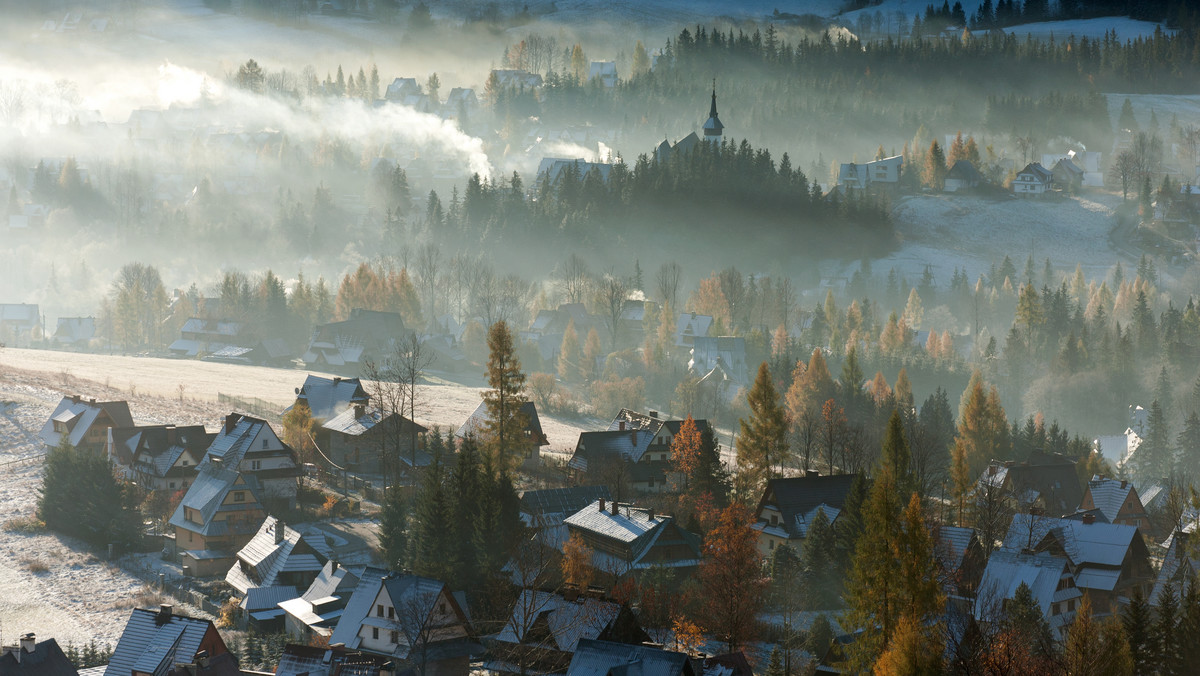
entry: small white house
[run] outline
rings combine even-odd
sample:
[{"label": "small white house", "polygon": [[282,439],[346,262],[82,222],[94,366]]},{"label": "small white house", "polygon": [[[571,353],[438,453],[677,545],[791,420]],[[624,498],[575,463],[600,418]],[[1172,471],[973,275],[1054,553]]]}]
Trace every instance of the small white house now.
[{"label": "small white house", "polygon": [[1049,190],[1053,178],[1052,173],[1037,162],[1029,164],[1018,173],[1012,184],[1013,194],[1022,195],[1038,195],[1043,194]]}]

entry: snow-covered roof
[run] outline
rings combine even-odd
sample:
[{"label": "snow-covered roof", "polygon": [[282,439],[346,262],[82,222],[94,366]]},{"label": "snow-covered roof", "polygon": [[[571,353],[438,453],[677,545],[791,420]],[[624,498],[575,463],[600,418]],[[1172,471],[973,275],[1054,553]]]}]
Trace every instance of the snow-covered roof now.
[{"label": "snow-covered roof", "polygon": [[1131,483],[1126,480],[1120,480],[1095,476],[1088,483],[1087,491],[1091,496],[1095,508],[1099,510],[1110,523],[1115,521],[1121,508],[1132,491],[1136,496],[1136,491]]},{"label": "snow-covered roof", "polygon": [[55,428],[55,422],[67,425],[68,444],[78,446],[84,439],[87,432],[103,415],[107,415],[114,427],[133,427],[133,421],[126,401],[97,402],[93,399],[84,399],[75,395],[62,398],[38,435],[48,447],[54,448],[61,442],[61,435]]},{"label": "snow-covered roof", "polygon": [[600,509],[600,501],[597,500],[565,519],[564,523],[620,542],[631,543],[663,524],[669,517],[654,515],[648,510],[633,508],[627,506],[619,507],[615,515],[609,507],[610,503],[606,503],[604,511]]},{"label": "snow-covered roof", "polygon": [[330,419],[357,403],[368,403],[369,397],[358,378],[325,377],[309,374],[297,394],[297,400],[306,403],[314,420],[322,421]]},{"label": "snow-covered roof", "polygon": [[1050,607],[1052,603],[1083,596],[1077,587],[1069,587],[1059,592],[1058,588],[1061,578],[1070,575],[1068,561],[1064,558],[1043,553],[1034,554],[1012,551],[998,550],[990,556],[979,587],[975,605],[975,618],[983,620],[996,620],[995,614],[1001,610],[1005,600],[1013,598],[1018,587],[1023,583],[1028,586],[1036,603],[1044,616],[1056,627],[1065,621],[1066,614],[1055,615]]},{"label": "snow-covered roof", "polygon": [[581,597],[574,601],[568,601],[562,595],[524,588],[519,596],[510,617],[502,629],[493,639],[499,642],[510,644],[522,644],[528,641],[528,635],[540,618],[544,617],[553,642],[553,648],[563,652],[574,652],[579,641],[586,638],[596,638],[618,618],[621,608],[619,603],[587,597]]},{"label": "snow-covered roof", "polygon": [[314,579],[321,571],[326,561],[326,557],[308,544],[301,533],[287,526],[275,517],[268,516],[251,539],[238,553],[235,562],[226,575],[226,582],[244,594],[252,587],[270,587],[276,585],[281,575],[305,577],[311,575]]},{"label": "snow-covered roof", "polygon": [[205,636],[210,629],[215,633],[215,629],[209,620],[175,614],[169,605],[160,610],[138,609],[133,610],[114,651],[104,672],[105,676],[128,676],[136,671],[152,674],[163,673],[177,662],[191,663]]}]

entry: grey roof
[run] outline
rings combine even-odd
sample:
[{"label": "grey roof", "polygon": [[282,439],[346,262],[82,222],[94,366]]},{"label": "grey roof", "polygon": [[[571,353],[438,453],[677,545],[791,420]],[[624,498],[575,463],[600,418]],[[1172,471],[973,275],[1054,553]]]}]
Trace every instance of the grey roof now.
[{"label": "grey roof", "polygon": [[521,510],[527,514],[538,515],[572,514],[602,498],[611,501],[611,493],[607,486],[582,486],[526,491],[521,496]]},{"label": "grey roof", "polygon": [[969,160],[961,159],[956,161],[946,174],[946,178],[978,183],[983,180],[983,176]]},{"label": "grey roof", "polygon": [[129,676],[135,669],[153,674],[165,673],[177,661],[192,661],[212,623],[207,620],[172,613],[167,617],[160,611],[134,608],[105,671],[105,676]]},{"label": "grey roof", "polygon": [[1005,549],[1012,551],[1038,547],[1047,537],[1053,536],[1076,567],[1089,565],[1120,568],[1128,551],[1140,536],[1135,526],[1099,522],[1088,524],[1078,520],[1036,516],[1020,513],[1015,515],[1003,543]]},{"label": "grey roof", "polygon": [[624,507],[620,507],[617,514],[613,515],[610,509],[600,510],[598,499],[565,519],[563,523],[612,539],[627,543],[632,543],[670,520],[670,516],[654,515],[652,519],[649,510]]},{"label": "grey roof", "polygon": [[557,183],[569,167],[574,169],[577,173],[577,179],[582,182],[591,171],[596,171],[601,180],[607,181],[613,165],[609,163],[588,162],[582,159],[554,158],[547,157],[541,160],[536,174],[539,180],[544,176],[548,178],[551,185]]},{"label": "grey roof", "polygon": [[[267,516],[252,539],[238,552],[235,562],[226,575],[226,582],[245,595],[251,587],[273,587],[281,574],[310,574],[315,578],[321,571],[327,558],[306,542],[303,535],[272,516]],[[277,531],[280,527],[284,530],[282,536],[277,542]],[[294,593],[288,598],[296,597]]]},{"label": "grey roof", "polygon": [[244,611],[251,612],[273,609],[281,602],[297,597],[298,591],[295,586],[287,585],[269,586],[251,587],[245,591],[246,595],[241,605]]},{"label": "grey roof", "polygon": [[1009,465],[995,462],[984,470],[981,481],[989,481],[998,486],[1008,483],[1014,496],[1026,506],[1041,501],[1047,515],[1058,516],[1075,512],[1082,499],[1082,491],[1073,461],[1060,455],[1033,454],[1027,462]]},{"label": "grey roof", "polygon": [[[470,435],[480,436],[490,418],[485,401],[481,401],[475,410],[471,415],[455,433],[458,438],[464,438]],[[537,441],[539,446],[549,445],[541,426],[539,417],[534,402],[526,401],[521,405],[520,410],[529,419],[529,425],[527,429]]]},{"label": "grey roof", "polygon": [[[381,589],[385,588],[394,608],[428,608],[428,612],[432,613],[436,600],[446,589],[446,585],[438,580],[414,575],[390,572],[382,577],[364,575],[341,616],[330,638],[330,644],[342,643],[349,649],[360,649],[359,629],[365,625],[396,630],[397,621],[373,617],[371,613],[374,601]],[[479,647],[471,641],[436,641],[432,648],[449,656],[459,654],[466,655]],[[399,629],[409,634],[409,645],[399,645],[392,656],[403,659],[407,657],[409,647],[414,643],[421,627],[409,622],[399,622]],[[447,592],[453,606],[458,607],[458,602]],[[465,610],[463,616],[465,624]]]},{"label": "grey roof", "polygon": [[[201,468],[194,481],[172,515],[169,523],[173,526],[208,536],[222,535],[228,532],[229,522],[224,520],[218,521],[213,518],[218,511],[251,511],[261,509],[257,481],[250,475],[243,476],[244,486],[236,486],[236,490],[246,490],[254,496],[254,501],[248,500],[244,503],[222,505],[223,500],[230,490],[234,490],[240,473],[210,464]],[[185,508],[195,509],[199,513],[202,523],[198,524],[185,518]]]},{"label": "grey roof", "polygon": [[190,452],[195,461],[194,469],[202,458],[215,435],[207,432],[203,425],[180,426],[170,425],[154,425],[137,427],[109,428],[116,462],[150,475],[163,478],[185,452]]},{"label": "grey roof", "polygon": [[57,325],[54,337],[57,342],[68,344],[92,339],[95,335],[95,319],[91,317],[60,317],[57,321]]},{"label": "grey roof", "polygon": [[57,643],[55,639],[51,638],[36,643],[32,652],[22,652],[19,662],[13,654],[6,652],[0,657],[0,676],[78,676],[78,672]]},{"label": "grey roof", "polygon": [[330,378],[309,374],[297,395],[297,400],[307,404],[315,420],[329,420],[356,403],[367,403],[369,398],[359,378]]},{"label": "grey roof", "polygon": [[684,337],[706,336],[714,320],[712,316],[693,313],[680,312],[676,324],[675,336],[677,345],[681,345]]},{"label": "grey roof", "polygon": [[680,676],[693,674],[693,670],[686,654],[649,646],[639,646],[581,638],[567,671],[567,676]]},{"label": "grey roof", "polygon": [[400,419],[402,425],[406,423],[417,426],[418,432],[424,433],[428,429],[401,415],[394,413],[389,413],[385,415],[383,411],[376,407],[364,408],[361,417],[355,408],[352,406],[322,424],[322,428],[335,432],[352,436],[358,436],[363,435],[383,421],[394,417]]},{"label": "grey roof", "polygon": [[374,601],[382,585],[382,579],[391,572],[372,568],[364,571],[359,580],[358,584],[350,598],[342,615],[330,638],[330,644],[341,643],[349,648],[356,649],[358,644],[357,637],[358,631],[373,608]]},{"label": "grey roof", "polygon": [[1004,599],[1011,599],[1022,582],[1027,585],[1044,616],[1049,620],[1061,617],[1065,619],[1065,615],[1054,616],[1051,610],[1051,604],[1083,595],[1076,586],[1059,591],[1058,585],[1065,572],[1069,574],[1069,563],[1065,558],[1044,554],[1032,554],[1013,551],[997,550],[989,557],[979,589],[975,604],[975,615],[977,619],[995,620],[995,613],[1000,612]]},{"label": "grey roof", "polygon": [[621,607],[619,603],[587,597],[582,597],[574,601],[568,601],[562,595],[524,588],[518,598],[508,621],[494,639],[502,643],[519,644],[528,640],[527,636],[540,618],[544,617],[553,642],[553,648],[563,652],[574,652],[580,639],[599,637],[619,616]]},{"label": "grey roof", "polygon": [[126,401],[99,402],[74,396],[62,398],[43,427],[39,436],[47,446],[56,447],[60,441],[60,434],[54,430],[54,423],[58,421],[67,424],[69,443],[73,446],[79,446],[86,433],[104,412],[112,419],[114,427],[132,427],[134,423]]},{"label": "grey roof", "polygon": [[1152,605],[1158,605],[1160,596],[1168,585],[1174,585],[1176,595],[1178,593],[1181,580],[1188,580],[1200,570],[1200,559],[1194,556],[1194,548],[1190,546],[1192,534],[1184,531],[1176,530],[1172,535],[1160,568],[1149,600]]},{"label": "grey roof", "polygon": [[1109,478],[1094,477],[1089,481],[1087,490],[1090,494],[1094,505],[1104,516],[1109,523],[1115,521],[1120,510],[1131,492],[1136,496],[1136,490],[1131,482]]},{"label": "grey roof", "polygon": [[210,445],[202,462],[202,466],[209,464],[214,459],[219,460],[222,466],[232,469],[238,467],[247,453],[253,450],[250,446],[260,433],[265,432],[278,438],[274,431],[266,421],[261,419],[239,414],[231,414]]},{"label": "grey roof", "polygon": [[1052,172],[1047,169],[1037,162],[1034,162],[1029,164],[1018,173],[1018,181],[1020,178],[1020,174],[1032,174],[1035,180],[1048,183],[1052,177]]},{"label": "grey roof", "polygon": [[575,450],[576,455],[586,458],[597,458],[601,456],[619,454],[628,461],[636,463],[644,456],[654,439],[654,435],[648,432],[640,430],[614,431],[613,430],[581,432]]},{"label": "grey roof", "polygon": [[372,576],[381,577],[387,574],[388,570],[361,565],[348,567],[333,560],[326,562],[321,571],[301,597],[307,600],[311,601],[338,596],[348,600],[363,576]]},{"label": "grey roof", "polygon": [[826,517],[832,521],[844,506],[846,498],[857,475],[846,474],[827,476],[813,476],[778,478],[769,480],[756,511],[758,517],[766,506],[775,506],[781,512],[781,523],[791,537],[804,537],[817,507],[823,505],[836,509],[837,512],[826,511]]},{"label": "grey roof", "polygon": [[943,569],[948,572],[955,572],[961,567],[964,557],[972,542],[977,538],[975,528],[948,526],[939,526],[936,531],[936,537],[935,552]]}]

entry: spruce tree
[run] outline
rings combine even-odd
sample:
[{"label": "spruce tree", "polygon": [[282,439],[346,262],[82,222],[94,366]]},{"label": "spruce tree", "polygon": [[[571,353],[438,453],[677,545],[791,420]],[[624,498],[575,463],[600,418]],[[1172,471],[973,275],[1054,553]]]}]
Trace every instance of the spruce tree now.
[{"label": "spruce tree", "polygon": [[810,610],[824,610],[837,608],[839,604],[841,582],[839,574],[840,569],[837,564],[836,535],[824,510],[818,510],[808,527],[800,563],[801,577],[800,581],[806,608]]},{"label": "spruce tree", "polygon": [[412,569],[415,574],[442,580],[450,580],[458,565],[456,543],[452,540],[451,509],[445,486],[445,470],[440,449],[433,449],[431,462],[424,470],[414,507],[412,537],[414,544],[412,548]]},{"label": "spruce tree", "polygon": [[1158,651],[1154,641],[1153,626],[1153,614],[1140,587],[1135,586],[1128,605],[1122,608],[1120,615],[1130,647],[1130,652],[1136,674],[1152,674]]},{"label": "spruce tree", "polygon": [[1159,674],[1184,674],[1183,653],[1182,637],[1179,632],[1179,622],[1180,618],[1178,594],[1178,588],[1173,584],[1166,584],[1158,595],[1157,614],[1152,630],[1157,650],[1157,669]]},{"label": "spruce tree", "polygon": [[389,569],[399,569],[404,567],[409,555],[407,537],[407,511],[404,499],[397,486],[391,486],[386,492],[380,515],[379,543],[385,565]]}]

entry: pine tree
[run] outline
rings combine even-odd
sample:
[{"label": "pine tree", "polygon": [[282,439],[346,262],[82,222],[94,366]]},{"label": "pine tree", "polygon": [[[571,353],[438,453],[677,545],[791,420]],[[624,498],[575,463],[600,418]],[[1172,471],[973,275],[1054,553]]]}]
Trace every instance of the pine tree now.
[{"label": "pine tree", "polygon": [[650,71],[651,62],[646,50],[641,40],[638,40],[635,45],[632,61],[632,76],[636,77]]},{"label": "pine tree", "polygon": [[1187,476],[1194,476],[1200,467],[1200,427],[1200,417],[1194,409],[1186,419],[1182,430],[1177,438],[1176,453],[1176,466],[1179,472]]},{"label": "pine tree", "polygon": [[1151,404],[1147,419],[1147,434],[1133,458],[1136,471],[1143,480],[1157,480],[1169,475],[1172,469],[1171,445],[1169,430],[1164,412],[1159,402],[1156,398]]},{"label": "pine tree", "polygon": [[802,576],[800,581],[806,608],[810,610],[822,610],[838,608],[839,604],[840,579],[837,558],[835,533],[824,510],[817,511],[808,527],[800,564]]},{"label": "pine tree", "polygon": [[750,411],[750,418],[740,420],[740,432],[737,442],[737,460],[742,476],[746,477],[746,485],[752,494],[758,494],[767,481],[774,475],[776,467],[782,466],[788,455],[786,415],[780,403],[767,362],[761,362],[755,382],[746,398]]},{"label": "pine tree", "polygon": [[488,334],[489,361],[487,367],[487,377],[491,389],[484,392],[483,397],[488,413],[488,419],[483,432],[484,440],[498,470],[504,471],[521,462],[526,456],[533,442],[525,433],[529,425],[528,416],[521,410],[526,402],[524,393],[525,377],[516,353],[512,335],[506,322],[500,321],[493,324]]},{"label": "pine tree", "polygon": [[942,190],[947,170],[945,154],[936,139],[930,143],[922,176],[925,186],[938,191]]},{"label": "pine tree", "polygon": [[1140,587],[1135,587],[1130,597],[1130,603],[1123,607],[1120,614],[1130,648],[1130,652],[1135,674],[1148,674],[1153,672],[1157,652],[1152,632],[1153,614]]},{"label": "pine tree", "polygon": [[1152,630],[1157,650],[1157,666],[1159,674],[1186,674],[1183,662],[1183,638],[1179,632],[1179,624],[1180,614],[1179,610],[1178,589],[1174,584],[1166,584],[1158,594],[1157,615]]},{"label": "pine tree", "polygon": [[440,450],[435,448],[432,452],[431,462],[424,470],[420,488],[415,501],[412,529],[412,539],[415,545],[410,549],[412,558],[411,565],[413,572],[419,575],[444,580],[450,579],[459,562],[455,559],[456,545],[451,539],[454,534],[451,525],[451,508],[445,485],[445,471]]},{"label": "pine tree", "polygon": [[379,546],[387,569],[402,569],[409,557],[407,535],[407,511],[404,499],[397,487],[393,486],[386,491],[384,501],[381,507],[379,535]]}]

